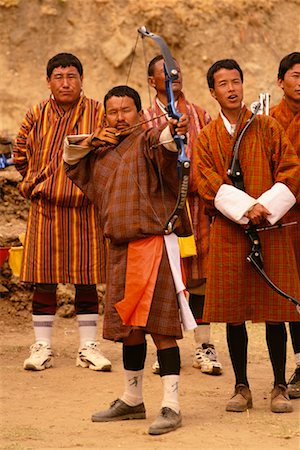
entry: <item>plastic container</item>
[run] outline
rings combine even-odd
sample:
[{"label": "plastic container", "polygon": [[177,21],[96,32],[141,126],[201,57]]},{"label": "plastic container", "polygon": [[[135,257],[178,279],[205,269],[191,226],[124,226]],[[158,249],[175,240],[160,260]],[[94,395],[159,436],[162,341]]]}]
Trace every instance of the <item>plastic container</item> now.
[{"label": "plastic container", "polygon": [[9,259],[8,261],[11,269],[14,275],[18,277],[20,276],[20,272],[21,268],[23,253],[23,246],[18,246],[20,247],[11,247],[9,251]]}]

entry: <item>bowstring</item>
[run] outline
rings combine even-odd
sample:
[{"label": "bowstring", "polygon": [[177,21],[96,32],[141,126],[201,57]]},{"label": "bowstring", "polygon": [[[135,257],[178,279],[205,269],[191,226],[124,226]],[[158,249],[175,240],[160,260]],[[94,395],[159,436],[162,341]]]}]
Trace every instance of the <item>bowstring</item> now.
[{"label": "bowstring", "polygon": [[[146,70],[147,68],[147,56],[146,47],[143,39],[137,34],[136,40],[134,45],[132,49],[132,55],[129,66],[126,79],[126,87],[129,81],[132,69],[134,60],[136,55],[137,46],[140,38],[142,39],[143,50],[144,62]],[[164,227],[160,219],[153,206],[146,195],[141,186],[138,180],[131,174],[133,180],[137,186],[140,192],[146,201],[161,226]],[[162,177],[160,168],[159,161],[157,161],[158,172],[159,176],[159,181],[161,186],[162,192],[162,197],[166,218],[167,216],[166,206],[164,200],[165,197]],[[150,87],[148,82],[148,78],[146,78],[148,89],[148,93],[150,105],[152,109],[152,101],[150,91]],[[158,148],[158,143],[156,142],[150,146],[152,148]],[[158,117],[154,116],[156,117],[151,117],[151,121],[153,126],[154,124],[154,120]],[[122,160],[123,159],[122,155],[121,155],[117,149],[117,152]],[[143,124],[140,123],[135,126],[137,127]]]},{"label": "bowstring", "polygon": [[[148,81],[148,65],[147,60],[148,62],[145,40],[141,36],[142,42],[143,54],[144,58],[144,62],[146,75],[147,91],[148,91],[149,103],[151,110],[153,110],[153,104],[152,99],[149,82]],[[165,197],[165,193],[163,179],[161,169],[159,162],[160,161],[156,158],[157,165],[158,171],[159,181],[161,188],[161,195],[163,206],[164,208],[165,218],[167,221],[167,219],[169,215],[166,206]],[[158,143],[156,137],[155,138],[154,144],[152,144],[151,149],[154,148],[158,148]],[[157,118],[155,114],[151,116],[152,127],[154,127],[154,120],[158,119]],[[162,144],[164,143],[159,143]]]},{"label": "bowstring", "polygon": [[129,69],[127,73],[126,84],[127,87],[128,85],[128,84],[132,68],[136,53],[137,46],[138,44],[139,36],[137,35],[134,46],[133,45],[132,51],[132,55],[129,66]]}]

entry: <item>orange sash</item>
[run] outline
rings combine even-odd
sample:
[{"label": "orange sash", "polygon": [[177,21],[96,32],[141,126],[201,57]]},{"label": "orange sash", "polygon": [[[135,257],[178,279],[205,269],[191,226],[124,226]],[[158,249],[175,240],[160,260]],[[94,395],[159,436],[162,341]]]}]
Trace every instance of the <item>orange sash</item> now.
[{"label": "orange sash", "polygon": [[153,236],[128,243],[127,262],[126,273],[125,294],[124,298],[114,305],[122,320],[124,325],[137,326],[146,326],[151,305],[159,268],[162,256],[163,246],[163,236]]}]

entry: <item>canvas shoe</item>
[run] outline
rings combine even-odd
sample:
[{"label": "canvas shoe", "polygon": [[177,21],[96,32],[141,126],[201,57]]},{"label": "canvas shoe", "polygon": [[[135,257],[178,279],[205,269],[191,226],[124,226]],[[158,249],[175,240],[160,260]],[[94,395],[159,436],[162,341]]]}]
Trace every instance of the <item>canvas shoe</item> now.
[{"label": "canvas shoe", "polygon": [[91,420],[94,422],[107,422],[123,420],[140,419],[145,419],[146,415],[144,403],[134,406],[129,406],[119,398],[111,403],[110,407],[106,410],[95,413],[92,415]]},{"label": "canvas shoe", "polygon": [[148,431],[150,435],[159,435],[167,433],[173,431],[182,426],[182,419],[181,412],[177,413],[169,407],[163,407],[161,410],[159,415],[151,425]]},{"label": "canvas shoe", "polygon": [[298,398],[300,398],[300,366],[297,366],[294,373],[293,374],[288,382],[288,387],[287,385],[289,397],[293,399]]},{"label": "canvas shoe", "polygon": [[47,343],[42,341],[38,341],[32,345],[31,344],[30,351],[30,356],[24,362],[23,366],[25,370],[30,370],[39,371],[53,366],[53,354],[50,345]]},{"label": "canvas shoe", "polygon": [[193,362],[193,367],[201,370],[201,372],[214,375],[222,375],[222,367],[221,363],[217,360],[217,353],[213,344],[208,344],[204,343],[196,348],[194,357]]},{"label": "canvas shoe", "polygon": [[95,341],[90,341],[85,343],[83,347],[79,349],[76,361],[76,366],[87,368],[97,371],[111,371],[111,362],[102,354],[100,350],[99,343]]}]

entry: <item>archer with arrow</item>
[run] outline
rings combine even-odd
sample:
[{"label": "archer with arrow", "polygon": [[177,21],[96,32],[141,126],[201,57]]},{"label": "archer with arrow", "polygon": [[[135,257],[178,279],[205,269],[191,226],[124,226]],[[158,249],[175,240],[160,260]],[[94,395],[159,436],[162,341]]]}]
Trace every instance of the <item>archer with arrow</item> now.
[{"label": "archer with arrow", "polygon": [[252,114],[243,103],[243,72],[235,60],[227,59],[218,61],[211,66],[207,74],[208,85],[212,96],[219,104],[221,109],[218,117],[202,130],[198,137],[195,148],[196,177],[199,191],[213,220],[211,231],[205,306],[203,320],[227,323],[227,341],[235,378],[234,394],[225,407],[227,411],[242,412],[252,407],[252,397],[247,376],[247,353],[248,337],[245,321],[266,322],[266,339],[274,375],[274,384],[271,394],[271,411],[281,413],[293,411],[288,394],[285,375],[287,334],[284,322],[299,321],[300,317],[294,305],[299,306],[300,286],[295,257],[287,227],[280,227],[261,233],[256,229],[280,223],[283,216],[299,199],[300,179],[300,164],[296,153],[279,124],[271,117],[256,114],[259,108]]},{"label": "archer with arrow", "polygon": [[162,130],[155,128],[144,130],[141,123],[143,116],[140,95],[128,86],[115,86],[105,95],[104,102],[106,128],[96,130],[93,135],[68,136],[65,145],[64,157],[68,177],[78,186],[97,207],[101,226],[108,245],[105,311],[103,329],[103,338],[123,343],[123,356],[125,387],[123,395],[112,403],[109,409],[92,414],[92,422],[106,422],[129,419],[146,419],[142,385],[144,368],[147,349],[146,334],[150,334],[157,348],[163,387],[163,397],[159,415],[149,428],[149,434],[156,435],[167,433],[181,427],[181,415],[178,398],[179,393],[180,355],[177,340],[183,337],[182,322],[187,330],[197,327],[184,294],[185,287],[181,275],[178,236],[188,235],[192,232],[185,208],[181,212],[180,220],[172,220],[172,233],[165,226],[176,204],[179,183],[178,170],[178,149],[172,136],[184,136],[187,131],[188,123],[186,116],[170,119],[167,126]]}]

